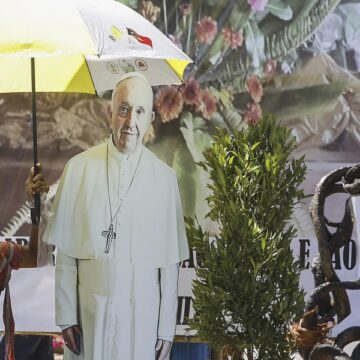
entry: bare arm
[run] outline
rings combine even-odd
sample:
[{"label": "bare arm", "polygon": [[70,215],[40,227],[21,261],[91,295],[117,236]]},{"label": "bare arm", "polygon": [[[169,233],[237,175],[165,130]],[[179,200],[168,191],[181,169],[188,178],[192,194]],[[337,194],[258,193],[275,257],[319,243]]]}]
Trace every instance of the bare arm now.
[{"label": "bare arm", "polygon": [[38,227],[32,226],[31,231],[29,243],[27,246],[23,246],[22,249],[22,255],[20,263],[20,267],[23,268],[29,268],[36,267],[37,265],[37,259],[38,237]]},{"label": "bare arm", "polygon": [[[22,255],[20,263],[20,268],[31,268],[37,266],[38,236],[38,227],[33,225],[32,224],[29,243],[27,246],[22,246],[21,251]],[[49,187],[43,176],[42,171],[42,166],[38,163],[39,174],[34,177],[34,170],[35,169],[31,168],[29,175],[25,183],[25,194],[28,201],[32,199],[33,195],[37,193],[44,193],[49,191]]]}]

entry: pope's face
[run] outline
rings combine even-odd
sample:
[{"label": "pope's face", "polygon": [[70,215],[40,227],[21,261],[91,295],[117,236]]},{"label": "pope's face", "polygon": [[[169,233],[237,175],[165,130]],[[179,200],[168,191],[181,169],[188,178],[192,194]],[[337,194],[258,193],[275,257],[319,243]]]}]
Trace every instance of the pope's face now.
[{"label": "pope's face", "polygon": [[134,152],[142,143],[143,138],[147,131],[154,117],[152,110],[153,95],[151,87],[140,78],[132,77],[120,82],[114,91],[117,91],[113,97],[112,109],[110,113],[112,125],[114,144],[121,153],[130,154]]}]

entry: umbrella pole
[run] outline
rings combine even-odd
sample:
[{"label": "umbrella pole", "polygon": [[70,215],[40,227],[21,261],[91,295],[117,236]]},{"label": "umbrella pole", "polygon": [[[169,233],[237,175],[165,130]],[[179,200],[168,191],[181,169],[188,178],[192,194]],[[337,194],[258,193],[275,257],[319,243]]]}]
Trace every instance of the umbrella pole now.
[{"label": "umbrella pole", "polygon": [[[37,144],[37,125],[36,112],[37,114],[36,107],[36,99],[35,76],[35,60],[32,56],[31,61],[31,74],[32,96],[32,124],[33,130],[33,148],[34,170],[34,176],[38,174],[39,171],[37,165],[38,161]],[[38,225],[40,217],[40,195],[35,193],[34,199],[35,207],[31,208],[31,216],[32,224]]]}]

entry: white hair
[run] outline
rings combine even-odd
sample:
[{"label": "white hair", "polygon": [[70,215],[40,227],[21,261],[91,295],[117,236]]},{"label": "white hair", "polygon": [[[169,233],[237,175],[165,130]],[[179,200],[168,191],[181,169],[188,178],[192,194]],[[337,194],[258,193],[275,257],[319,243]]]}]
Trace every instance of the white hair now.
[{"label": "white hair", "polygon": [[132,78],[138,78],[144,81],[146,85],[147,85],[152,89],[151,85],[147,78],[142,74],[138,72],[127,72],[120,77],[114,88],[112,92],[111,105],[111,110],[113,110],[113,104],[115,100],[115,97],[117,88],[121,82],[127,79]]}]

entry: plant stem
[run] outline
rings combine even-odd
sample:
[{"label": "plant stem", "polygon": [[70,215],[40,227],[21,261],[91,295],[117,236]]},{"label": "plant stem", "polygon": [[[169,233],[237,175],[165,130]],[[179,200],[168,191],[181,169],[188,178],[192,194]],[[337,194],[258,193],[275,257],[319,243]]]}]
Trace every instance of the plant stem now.
[{"label": "plant stem", "polygon": [[189,53],[190,48],[190,44],[192,28],[193,21],[193,17],[192,12],[189,16],[188,27],[187,39],[186,48],[186,53]]},{"label": "plant stem", "polygon": [[179,8],[178,10],[179,5],[178,0],[176,0],[175,10],[176,18],[176,33],[178,33],[179,25],[179,10],[178,12]]},{"label": "plant stem", "polygon": [[167,18],[167,9],[166,0],[163,0],[163,6],[164,18],[165,34],[168,35],[168,31]]}]

